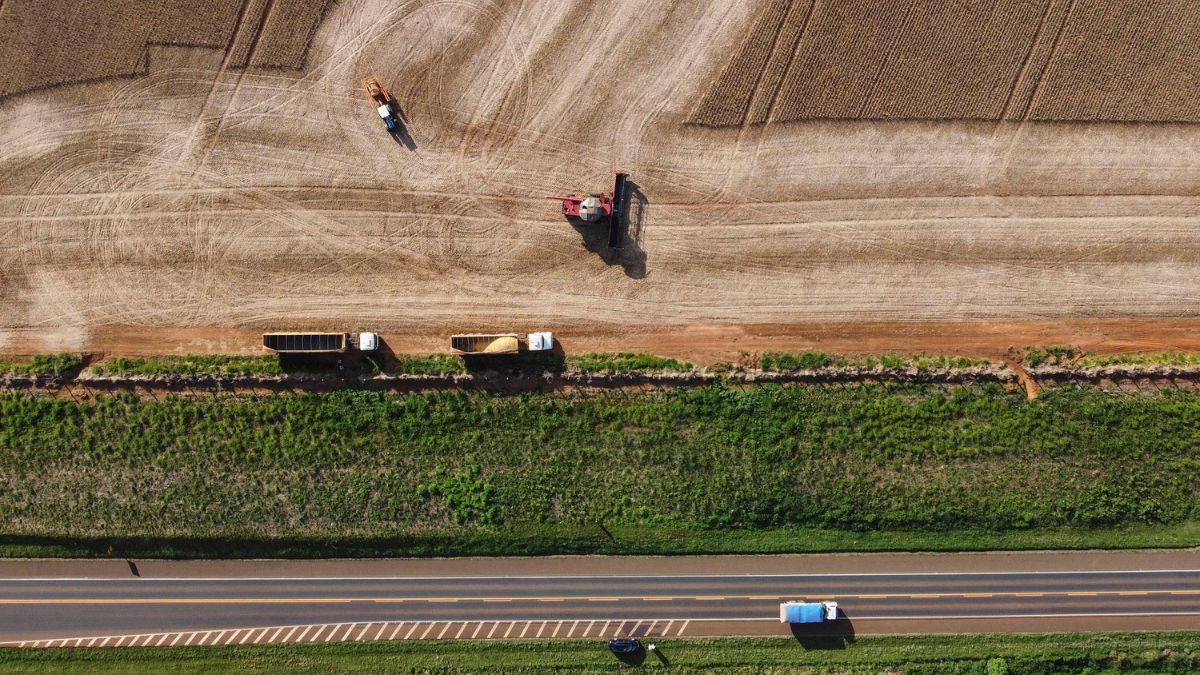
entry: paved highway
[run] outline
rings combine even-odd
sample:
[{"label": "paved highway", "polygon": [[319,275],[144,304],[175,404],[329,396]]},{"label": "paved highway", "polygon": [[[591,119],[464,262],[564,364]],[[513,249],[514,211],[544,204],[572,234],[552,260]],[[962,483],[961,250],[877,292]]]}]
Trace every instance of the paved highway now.
[{"label": "paved highway", "polygon": [[[570,558],[543,561],[536,573],[528,573],[534,562],[497,560],[456,575],[456,561],[441,561],[445,573],[385,576],[292,576],[304,568],[283,565],[270,575],[250,576],[262,568],[238,570],[238,563],[228,563],[214,576],[149,576],[131,564],[124,576],[45,576],[28,575],[0,578],[0,643],[36,645],[53,639],[86,640],[142,635],[147,643],[296,641],[302,627],[310,628],[303,641],[351,639],[568,636],[751,634],[787,633],[776,619],[780,600],[838,600],[845,617],[827,630],[844,633],[890,631],[950,630],[1040,630],[1086,628],[1200,627],[1200,567],[1157,568],[1143,564],[1157,561],[1128,555],[1106,569],[975,570],[971,567],[1004,567],[984,557],[932,556],[942,570],[778,573],[780,558],[700,559],[691,567],[736,567],[734,571],[649,573],[664,565],[661,559],[628,559],[628,575],[606,572],[570,574]],[[921,557],[894,557],[908,562],[900,567],[921,568]],[[852,570],[860,556],[846,556],[842,567]],[[1069,567],[1070,557],[1056,560],[1054,567]],[[497,575],[509,564],[516,568],[511,575]],[[347,560],[340,568],[355,571],[355,563]]]}]

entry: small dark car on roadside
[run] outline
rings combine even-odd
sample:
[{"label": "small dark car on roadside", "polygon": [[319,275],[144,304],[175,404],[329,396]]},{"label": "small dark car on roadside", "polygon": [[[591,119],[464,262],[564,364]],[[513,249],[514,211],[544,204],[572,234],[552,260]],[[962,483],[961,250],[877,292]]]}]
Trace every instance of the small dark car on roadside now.
[{"label": "small dark car on roadside", "polygon": [[639,640],[635,639],[627,639],[619,638],[608,641],[608,648],[614,654],[623,655],[636,653],[642,650],[642,646]]}]

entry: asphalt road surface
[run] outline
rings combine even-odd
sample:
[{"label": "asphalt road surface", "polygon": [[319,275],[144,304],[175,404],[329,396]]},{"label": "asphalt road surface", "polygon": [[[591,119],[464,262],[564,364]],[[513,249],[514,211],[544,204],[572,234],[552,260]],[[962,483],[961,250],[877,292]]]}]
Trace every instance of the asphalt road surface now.
[{"label": "asphalt road surface", "polygon": [[[842,571],[780,572],[780,558],[699,558],[681,572],[659,559],[630,559],[593,571],[572,572],[571,559],[470,561],[460,573],[457,561],[441,561],[443,571],[374,576],[381,563],[334,562],[310,576],[302,563],[282,564],[266,575],[261,564],[174,568],[174,573],[212,572],[203,576],[151,575],[152,563],[121,563],[127,570],[118,577],[110,565],[103,574],[37,576],[37,564],[27,563],[20,574],[0,579],[0,643],[33,645],[115,643],[125,636],[143,636],[137,644],[196,644],[422,638],[664,636],[730,634],[788,634],[789,628],[778,623],[778,604],[784,600],[837,600],[844,616],[816,632],[838,635],[872,632],[1200,628],[1200,565],[1165,568],[1149,554],[1118,557],[1098,570],[1095,563],[1065,570],[1088,554],[1064,554],[1045,570],[1010,556],[999,561],[982,556],[895,556],[902,571],[853,571],[860,559],[872,559],[868,567],[886,567],[877,556],[845,556]],[[1171,562],[1187,562],[1195,553],[1177,553]],[[803,556],[781,559],[808,562]]]}]

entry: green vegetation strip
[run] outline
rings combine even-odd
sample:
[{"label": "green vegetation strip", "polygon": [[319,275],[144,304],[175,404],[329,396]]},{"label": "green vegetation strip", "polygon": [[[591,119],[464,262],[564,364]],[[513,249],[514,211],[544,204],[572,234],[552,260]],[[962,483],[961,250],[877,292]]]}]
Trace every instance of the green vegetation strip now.
[{"label": "green vegetation strip", "polygon": [[693,364],[679,361],[675,359],[635,353],[611,353],[607,354],[588,354],[567,359],[569,369],[585,372],[610,373],[619,373],[653,371],[671,371],[682,372],[694,370]]},{"label": "green vegetation strip", "polygon": [[1179,367],[1200,365],[1200,354],[1190,353],[1154,353],[1150,354],[1130,354],[1099,356],[1084,356],[1072,364],[1077,367],[1124,365],[1173,366]]},{"label": "green vegetation strip", "polygon": [[276,375],[284,373],[278,356],[270,355],[189,355],[187,356],[163,356],[143,358],[114,357],[91,368],[92,372],[102,375]]},{"label": "green vegetation strip", "polygon": [[0,375],[51,375],[58,376],[66,374],[81,367],[82,361],[79,356],[66,353],[51,355],[35,355],[28,361],[18,361],[0,360]]},{"label": "green vegetation strip", "polygon": [[[1192,673],[1200,669],[1200,632],[1138,633],[936,636],[878,636],[838,639],[744,638],[655,640],[673,672],[773,673],[873,673],[1006,675],[1010,674],[1143,672],[1162,673]],[[82,673],[119,671],[125,673],[197,672],[276,672],[537,673],[609,673],[621,665],[600,640],[495,642],[488,641],[367,643],[214,647],[26,650],[0,650],[0,666],[8,673]],[[641,664],[643,671],[667,671],[661,659],[648,653]]]},{"label": "green vegetation strip", "polygon": [[832,550],[922,550],[1197,544],[1200,515],[1200,394],[1177,391],[1126,397],[1078,387],[1049,391],[1033,403],[996,385],[943,389],[931,386],[759,386],[740,389],[719,385],[666,392],[507,396],[456,391],[415,396],[360,391],[233,398],[103,396],[81,402],[15,393],[0,394],[0,551],[11,555],[35,553],[173,555],[401,555],[599,552],[649,553]]},{"label": "green vegetation strip", "polygon": [[768,371],[784,371],[807,370],[831,367],[844,368],[851,367],[869,369],[880,367],[887,369],[915,368],[919,371],[939,369],[959,369],[989,365],[988,360],[959,357],[916,355],[909,356],[897,355],[883,355],[875,357],[850,358],[819,352],[786,353],[782,352],[768,352],[759,357],[759,368]]}]

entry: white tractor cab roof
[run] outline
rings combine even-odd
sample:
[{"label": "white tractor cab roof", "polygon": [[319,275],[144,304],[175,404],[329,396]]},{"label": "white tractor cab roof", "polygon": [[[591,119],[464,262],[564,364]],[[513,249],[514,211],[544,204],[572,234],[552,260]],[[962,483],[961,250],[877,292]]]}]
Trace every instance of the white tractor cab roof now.
[{"label": "white tractor cab roof", "polygon": [[528,349],[531,351],[543,351],[552,350],[554,345],[554,340],[552,332],[539,332],[528,334]]},{"label": "white tractor cab roof", "polygon": [[377,113],[381,118],[385,119],[391,116],[392,112],[390,107],[388,104],[384,104],[377,107]]}]

